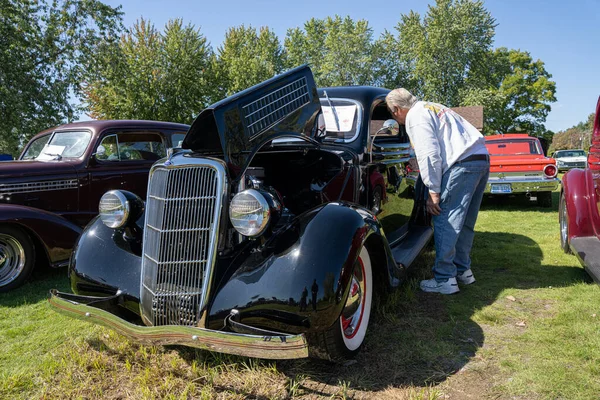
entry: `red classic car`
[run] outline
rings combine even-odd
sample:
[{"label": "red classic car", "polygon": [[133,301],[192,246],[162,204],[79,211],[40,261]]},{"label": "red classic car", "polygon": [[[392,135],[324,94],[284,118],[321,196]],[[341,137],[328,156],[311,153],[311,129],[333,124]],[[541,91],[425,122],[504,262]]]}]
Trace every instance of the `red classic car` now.
[{"label": "red classic car", "polygon": [[525,134],[500,134],[486,137],[486,146],[490,154],[490,175],[486,189],[486,193],[496,195],[523,194],[532,200],[536,200],[541,207],[552,207],[552,191],[556,190],[558,186],[557,169],[555,160],[544,155],[540,141],[536,138]]},{"label": "red classic car", "polygon": [[98,203],[104,193],[112,189],[126,189],[142,196],[146,196],[148,173],[153,163],[166,155],[166,149],[178,145],[183,139],[189,126],[181,124],[149,121],[88,121],[64,125],[41,132],[28,143],[18,160],[0,163],[0,293],[20,286],[32,272],[37,259],[56,267],[67,264],[74,244],[82,229],[98,212]]},{"label": "red classic car", "polygon": [[561,243],[563,250],[567,253],[573,252],[596,282],[600,284],[600,97],[597,104],[591,147],[588,151],[587,169],[572,169],[563,176],[559,210],[559,216]]}]

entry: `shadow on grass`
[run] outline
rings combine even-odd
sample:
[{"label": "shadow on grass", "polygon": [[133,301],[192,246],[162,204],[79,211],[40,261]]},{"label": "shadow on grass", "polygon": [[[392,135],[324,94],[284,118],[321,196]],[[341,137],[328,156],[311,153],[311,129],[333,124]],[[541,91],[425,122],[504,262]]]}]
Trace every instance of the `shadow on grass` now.
[{"label": "shadow on grass", "polygon": [[50,289],[54,288],[63,291],[70,292],[70,283],[67,277],[67,267],[56,268],[52,268],[46,265],[35,268],[31,276],[24,285],[7,293],[0,293],[0,305],[8,307],[17,307],[27,303],[36,303],[44,299],[48,298]]},{"label": "shadow on grass", "polygon": [[552,192],[552,207],[540,207],[537,203],[537,201],[532,201],[524,195],[486,195],[484,196],[480,210],[487,210],[518,211],[534,211],[548,213],[557,212],[560,198],[560,192]]},{"label": "shadow on grass", "polygon": [[304,389],[316,395],[323,394],[318,387],[349,382],[354,390],[378,391],[408,385],[427,387],[441,382],[461,369],[475,354],[485,341],[483,329],[471,319],[475,312],[495,302],[503,290],[509,288],[525,289],[567,286],[582,281],[590,281],[582,268],[566,266],[542,265],[542,250],[531,238],[522,235],[491,232],[480,232],[476,235],[473,253],[473,269],[477,279],[475,284],[462,288],[458,295],[450,296],[424,293],[417,289],[419,279],[430,277],[429,266],[433,260],[433,251],[422,256],[412,271],[408,281],[378,306],[378,311],[370,323],[366,341],[354,364],[343,366],[312,360],[303,360],[279,363],[279,368],[291,378],[301,374],[322,384]]},{"label": "shadow on grass", "polygon": [[[298,389],[310,396],[332,396],[341,386],[348,385],[351,389],[378,393],[392,387],[413,386],[427,388],[442,382],[459,371],[473,358],[485,341],[484,331],[472,318],[476,312],[496,302],[504,289],[559,288],[590,280],[581,267],[549,265],[542,264],[543,254],[538,244],[525,235],[493,232],[477,232],[472,257],[477,283],[462,288],[459,294],[451,296],[423,293],[418,288],[419,279],[431,277],[429,267],[433,261],[433,251],[429,250],[418,259],[406,282],[394,292],[378,301],[370,322],[366,342],[354,361],[343,365],[310,359],[277,362],[277,369],[298,385]],[[258,369],[272,367],[273,361],[250,360],[245,358],[205,352],[177,346],[178,353],[190,364],[200,358],[210,367],[235,363],[254,363]]]}]

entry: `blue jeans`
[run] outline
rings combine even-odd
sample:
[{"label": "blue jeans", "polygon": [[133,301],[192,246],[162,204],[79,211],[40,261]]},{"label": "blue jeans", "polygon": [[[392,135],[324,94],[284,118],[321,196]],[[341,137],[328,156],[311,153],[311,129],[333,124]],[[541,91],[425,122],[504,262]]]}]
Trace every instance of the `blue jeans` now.
[{"label": "blue jeans", "polygon": [[442,210],[440,216],[433,216],[436,257],[433,269],[435,279],[439,282],[443,282],[471,268],[470,254],[474,236],[474,229],[489,174],[489,162],[484,160],[455,163],[442,177],[440,206]]}]

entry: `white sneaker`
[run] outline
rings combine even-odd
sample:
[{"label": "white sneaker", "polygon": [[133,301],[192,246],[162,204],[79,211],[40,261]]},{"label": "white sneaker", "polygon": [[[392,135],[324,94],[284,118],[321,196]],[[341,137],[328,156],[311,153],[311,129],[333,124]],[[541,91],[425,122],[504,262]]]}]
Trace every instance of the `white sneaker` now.
[{"label": "white sneaker", "polygon": [[471,284],[475,282],[475,279],[471,270],[472,269],[468,269],[461,274],[458,274],[457,277],[456,277],[459,283],[467,285]]},{"label": "white sneaker", "polygon": [[459,290],[456,278],[451,278],[444,282],[437,282],[435,279],[423,280],[420,283],[420,287],[424,292],[428,292],[446,294],[453,294],[459,292]]}]

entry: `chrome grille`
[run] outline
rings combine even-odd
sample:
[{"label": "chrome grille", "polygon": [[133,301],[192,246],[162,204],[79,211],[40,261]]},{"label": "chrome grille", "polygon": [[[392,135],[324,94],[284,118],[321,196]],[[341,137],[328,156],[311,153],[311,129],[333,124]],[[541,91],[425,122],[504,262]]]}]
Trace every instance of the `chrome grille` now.
[{"label": "chrome grille", "polygon": [[66,179],[64,180],[47,181],[11,184],[0,184],[0,194],[11,194],[32,192],[56,190],[62,190],[66,189],[77,188],[78,184],[77,179]]},{"label": "chrome grille", "polygon": [[142,314],[146,322],[155,325],[174,325],[197,326],[200,319],[212,267],[218,232],[218,224],[222,203],[225,174],[223,168],[220,164],[203,159],[191,159],[200,164],[188,164],[181,166],[155,166],[149,180],[143,250],[141,293]]}]

